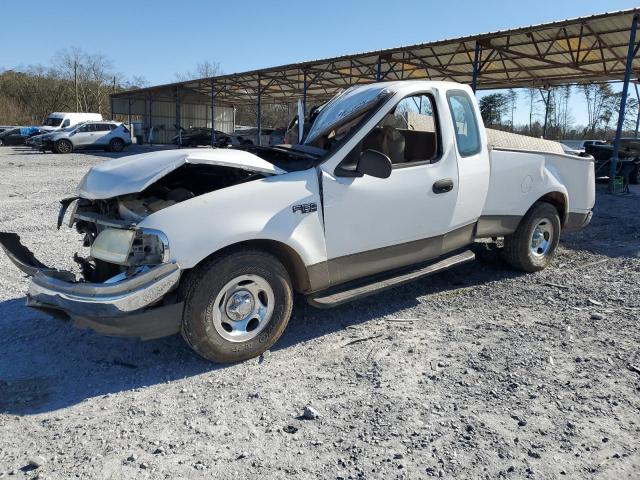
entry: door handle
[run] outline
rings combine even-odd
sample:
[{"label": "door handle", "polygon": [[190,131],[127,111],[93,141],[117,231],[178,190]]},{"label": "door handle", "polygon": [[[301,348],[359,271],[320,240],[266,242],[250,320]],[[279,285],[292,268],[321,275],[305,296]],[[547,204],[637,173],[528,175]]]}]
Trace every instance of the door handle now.
[{"label": "door handle", "polygon": [[454,185],[454,184],[452,179],[442,179],[437,181],[433,184],[433,185],[432,189],[435,194],[439,194],[448,192],[452,190]]}]

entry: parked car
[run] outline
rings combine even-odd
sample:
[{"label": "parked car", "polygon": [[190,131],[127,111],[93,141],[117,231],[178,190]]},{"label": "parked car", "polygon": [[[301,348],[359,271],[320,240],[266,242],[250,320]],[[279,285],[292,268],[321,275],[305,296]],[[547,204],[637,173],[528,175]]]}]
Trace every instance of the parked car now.
[{"label": "parked car", "polygon": [[53,112],[44,120],[41,129],[51,131],[74,126],[80,123],[90,121],[103,121],[101,114],[97,113],[71,112]]},{"label": "parked car", "polygon": [[17,128],[19,127],[13,126],[0,126],[0,133],[4,132],[5,131]]},{"label": "parked car", "polygon": [[16,127],[18,128],[9,129],[0,133],[0,146],[19,145],[23,145],[31,136],[39,135],[43,131],[38,127]]},{"label": "parked car", "polygon": [[[203,145],[207,146],[211,145],[212,135],[212,130],[208,128],[199,127],[195,128],[184,129],[181,133],[174,136],[171,140],[176,145],[184,147],[195,147]],[[221,131],[215,130],[215,142],[214,146],[219,147],[226,147],[233,144],[231,137],[227,134]]]},{"label": "parked car", "polygon": [[52,151],[56,153],[70,153],[77,149],[101,149],[114,152],[119,152],[132,143],[129,129],[121,123],[110,121],[105,121],[97,122],[89,121],[75,126],[42,135],[38,140],[38,148]]},{"label": "parked car", "polygon": [[75,325],[110,335],[156,338],[181,332],[188,345],[210,361],[235,362],[261,354],[278,340],[291,316],[295,290],[320,309],[335,306],[474,260],[473,240],[504,237],[504,257],[514,268],[527,272],[541,271],[553,260],[562,231],[584,227],[590,220],[595,198],[593,158],[564,155],[557,143],[510,134],[518,148],[492,140],[490,149],[474,94],[468,86],[450,82],[404,81],[355,86],[334,97],[312,122],[303,144],[283,146],[248,146],[219,149],[166,150],[108,161],[93,167],[80,182],[76,196],[63,200],[57,223],[61,225],[71,204],[69,219],[90,249],[90,257],[76,260],[82,265],[82,276],[43,265],[20,241],[16,233],[0,233],[0,244],[16,266],[32,277],[26,304],[48,312],[57,311],[74,319]]}]

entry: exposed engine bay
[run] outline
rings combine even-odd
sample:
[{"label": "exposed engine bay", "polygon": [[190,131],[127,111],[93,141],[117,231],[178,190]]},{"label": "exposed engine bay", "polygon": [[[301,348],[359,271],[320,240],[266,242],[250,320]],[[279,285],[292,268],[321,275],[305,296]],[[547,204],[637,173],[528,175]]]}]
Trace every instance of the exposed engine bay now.
[{"label": "exposed engine bay", "polygon": [[[128,194],[108,199],[92,200],[78,197],[69,219],[69,226],[75,225],[76,230],[83,235],[83,247],[91,247],[91,257],[83,258],[76,255],[74,259],[80,266],[85,281],[102,282],[119,274],[141,266],[159,264],[166,260],[165,244],[156,231],[134,230],[136,225],[149,215],[176,204],[204,194],[232,186],[263,178],[263,174],[232,167],[186,163],[160,179],[139,193]],[[131,242],[127,257],[111,255],[108,245],[115,242]]]}]

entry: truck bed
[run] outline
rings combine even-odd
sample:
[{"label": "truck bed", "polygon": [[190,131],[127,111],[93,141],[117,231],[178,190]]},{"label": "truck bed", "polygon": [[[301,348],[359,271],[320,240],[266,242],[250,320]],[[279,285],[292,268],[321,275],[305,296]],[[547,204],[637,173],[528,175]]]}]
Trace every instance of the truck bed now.
[{"label": "truck bed", "polygon": [[486,128],[488,145],[494,148],[533,151],[553,153],[564,154],[564,150],[559,142],[538,138]]}]

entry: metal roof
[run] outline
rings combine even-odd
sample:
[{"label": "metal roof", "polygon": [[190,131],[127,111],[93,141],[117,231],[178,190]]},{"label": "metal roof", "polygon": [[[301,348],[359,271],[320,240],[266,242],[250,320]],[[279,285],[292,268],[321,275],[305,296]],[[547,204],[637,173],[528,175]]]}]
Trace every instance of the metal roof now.
[{"label": "metal roof", "polygon": [[[324,99],[353,84],[395,80],[448,80],[468,84],[472,82],[473,64],[476,42],[480,45],[478,89],[522,87],[543,87],[551,85],[592,82],[619,79],[623,77],[633,16],[640,13],[637,8],[463,37],[285,65],[269,68],[156,86],[113,94],[112,98],[175,98],[179,89],[181,98],[206,101],[214,90],[218,105],[242,105],[255,103],[259,87],[263,103],[290,101],[301,97],[306,77],[308,100]],[[633,73],[640,71],[640,60],[633,58]]]}]

